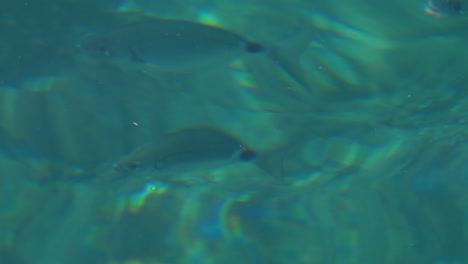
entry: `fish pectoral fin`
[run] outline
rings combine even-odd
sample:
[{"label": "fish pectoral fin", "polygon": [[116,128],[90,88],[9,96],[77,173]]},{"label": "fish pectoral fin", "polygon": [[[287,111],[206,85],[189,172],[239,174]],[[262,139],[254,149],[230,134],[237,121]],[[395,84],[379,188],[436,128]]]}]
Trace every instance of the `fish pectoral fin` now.
[{"label": "fish pectoral fin", "polygon": [[131,55],[132,60],[138,62],[143,63],[146,61],[141,57],[140,57],[133,47],[130,46],[128,47]]}]

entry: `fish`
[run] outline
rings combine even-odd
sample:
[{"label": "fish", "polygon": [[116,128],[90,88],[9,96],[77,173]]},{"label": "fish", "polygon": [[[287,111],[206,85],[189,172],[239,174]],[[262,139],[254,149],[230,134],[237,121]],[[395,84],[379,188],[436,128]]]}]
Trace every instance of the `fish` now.
[{"label": "fish", "polygon": [[146,18],[139,21],[131,22],[121,27],[107,31],[91,33],[78,45],[79,49],[92,58],[104,60],[121,60],[130,61],[154,67],[161,71],[186,71],[209,66],[227,63],[246,53],[260,53],[264,51],[263,45],[249,40],[237,34],[222,28],[191,21],[172,19]]},{"label": "fish", "polygon": [[114,168],[125,171],[138,169],[165,170],[179,166],[183,166],[189,164],[220,161],[251,161],[255,159],[256,153],[254,150],[244,144],[238,139],[221,129],[204,125],[199,125],[186,128],[164,134],[153,141],[144,144],[136,149],[130,154],[114,164]]},{"label": "fish", "polygon": [[439,18],[440,17],[455,16],[464,15],[464,7],[468,2],[465,0],[426,0],[424,4],[424,9],[427,14],[431,16]]},{"label": "fish", "polygon": [[187,20],[145,17],[136,21],[127,23],[118,28],[88,33],[77,46],[88,58],[100,61],[110,62],[115,64],[133,62],[132,66],[136,66],[143,72],[154,74],[166,72],[173,73],[186,73],[228,64],[234,60],[247,54],[263,54],[282,69],[303,88],[310,90],[310,86],[307,75],[300,66],[300,57],[309,46],[311,36],[315,31],[309,27],[301,30],[294,30],[299,33],[292,37],[268,44],[264,44],[256,42],[223,28]]}]

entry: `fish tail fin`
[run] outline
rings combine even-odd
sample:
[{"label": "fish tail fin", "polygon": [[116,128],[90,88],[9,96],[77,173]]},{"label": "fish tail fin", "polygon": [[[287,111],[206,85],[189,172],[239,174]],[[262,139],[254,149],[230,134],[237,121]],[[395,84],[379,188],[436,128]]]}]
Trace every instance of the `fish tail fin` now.
[{"label": "fish tail fin", "polygon": [[304,70],[301,64],[301,59],[306,49],[310,46],[313,30],[308,28],[297,29],[292,35],[277,42],[269,46],[267,49],[268,56],[292,78],[296,82],[305,89],[310,91],[310,83]]},{"label": "fish tail fin", "polygon": [[262,170],[273,177],[276,181],[284,181],[285,175],[284,166],[283,161],[284,163],[284,154],[281,148],[277,148],[279,149],[267,150],[262,153],[255,159],[254,163]]}]

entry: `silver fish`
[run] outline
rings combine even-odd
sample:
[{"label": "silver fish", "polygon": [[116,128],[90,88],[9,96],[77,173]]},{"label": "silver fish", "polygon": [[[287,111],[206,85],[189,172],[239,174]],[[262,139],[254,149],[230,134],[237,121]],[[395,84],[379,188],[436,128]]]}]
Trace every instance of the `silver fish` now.
[{"label": "silver fish", "polygon": [[179,71],[195,69],[207,65],[215,65],[219,63],[226,63],[248,52],[260,52],[264,49],[262,45],[248,40],[236,34],[224,29],[195,22],[172,19],[158,19],[152,18],[130,23],[118,29],[90,34],[77,46],[90,56],[94,58],[134,61],[140,63],[153,66],[162,71]]},{"label": "silver fish", "polygon": [[200,126],[196,127],[192,127],[165,134],[155,140],[140,147],[114,165],[115,168],[123,170],[142,168],[157,169],[167,169],[176,166],[194,163],[208,162],[222,160],[238,160],[247,161],[252,160],[255,156],[255,151],[247,147],[237,139],[222,130],[207,126]]}]

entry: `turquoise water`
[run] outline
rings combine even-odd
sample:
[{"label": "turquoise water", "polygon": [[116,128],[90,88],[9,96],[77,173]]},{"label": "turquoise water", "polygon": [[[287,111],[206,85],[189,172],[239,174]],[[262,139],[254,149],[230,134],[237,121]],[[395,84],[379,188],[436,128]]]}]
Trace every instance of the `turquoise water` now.
[{"label": "turquoise water", "polygon": [[[468,197],[465,190],[468,185],[468,64],[468,19],[465,13],[468,3],[463,1],[303,1],[297,0],[249,1],[112,1],[68,0],[32,2],[0,0],[0,29],[2,33],[0,58],[0,264],[119,264],[232,263],[279,264],[288,263],[355,264],[461,264],[468,263]],[[232,33],[264,45],[266,51],[260,54],[241,54],[227,61],[205,66],[179,72],[160,69],[145,61],[144,51],[128,47],[128,59],[104,61],[83,53],[80,46],[89,35],[110,32],[136,18],[152,15],[159,18],[182,19],[223,28],[208,44],[216,50],[219,40]],[[220,129],[220,136],[197,137],[187,131],[201,124]],[[240,161],[237,156],[245,147],[258,155],[251,161]],[[230,137],[240,147],[231,153],[220,147]],[[120,161],[142,155],[131,168],[122,168]],[[126,35],[125,40],[140,40],[141,35]],[[149,166],[139,166],[142,160],[155,161]],[[174,42],[180,48],[188,47],[184,43]],[[210,52],[195,57],[213,56]],[[169,55],[175,50],[160,51]]]}]

